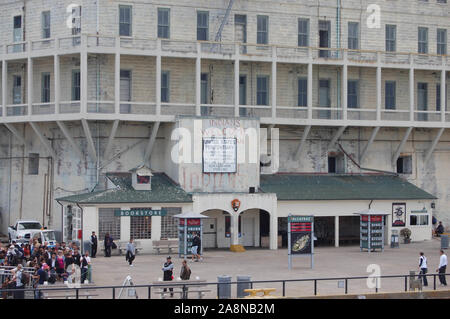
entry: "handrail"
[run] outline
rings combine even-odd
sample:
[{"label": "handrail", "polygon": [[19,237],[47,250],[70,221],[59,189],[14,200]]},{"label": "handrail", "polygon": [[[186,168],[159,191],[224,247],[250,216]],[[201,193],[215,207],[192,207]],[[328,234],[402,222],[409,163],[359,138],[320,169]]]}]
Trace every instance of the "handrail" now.
[{"label": "handrail", "polygon": [[[182,39],[166,39],[138,37],[130,37],[116,36],[102,35],[86,33],[86,34],[73,35],[69,36],[42,39],[30,40],[32,43],[42,41],[53,41],[65,39],[77,38],[83,36],[99,38],[132,40],[141,41],[165,41],[185,43],[189,42],[193,44],[197,43],[204,44],[229,45],[249,46],[256,47],[270,47],[274,48],[299,49],[299,48],[307,50],[338,51],[345,52],[386,54],[395,55],[410,55],[420,57],[434,57],[449,58],[450,54],[425,53],[396,51],[395,52],[376,50],[359,49],[337,48],[316,47],[306,46],[298,46],[279,44],[268,44],[246,43],[234,41],[223,41],[219,42],[215,41],[190,40]],[[6,46],[19,45],[28,43],[28,41],[21,41],[23,42],[8,43],[3,45]]]},{"label": "handrail", "polygon": [[59,287],[41,286],[37,288],[28,288],[0,289],[0,293],[5,292],[30,291],[36,292],[37,291],[72,291],[76,290],[77,294],[76,293],[77,300],[79,290],[113,289],[113,299],[115,299],[115,289],[128,288],[132,287],[134,289],[143,288],[147,288],[149,293],[148,299],[151,299],[151,288],[166,287],[169,285],[172,287],[182,287],[197,286],[222,285],[249,284],[253,287],[254,284],[277,283],[281,283],[283,287],[282,292],[285,297],[286,283],[299,282],[314,282],[314,295],[318,295],[318,290],[317,283],[321,281],[345,281],[345,294],[348,294],[349,280],[368,280],[366,279],[376,280],[375,292],[378,293],[379,289],[379,280],[385,278],[400,278],[404,279],[404,291],[408,291],[408,278],[411,279],[426,277],[433,277],[433,290],[436,290],[436,276],[448,276],[448,273],[443,274],[439,273],[429,273],[427,274],[415,274],[412,277],[411,274],[401,275],[386,275],[376,276],[372,275],[366,276],[340,277],[316,278],[288,279],[266,280],[241,281],[219,282],[193,282],[185,281],[179,282],[177,281],[163,282],[156,284],[125,286],[114,285],[108,286],[91,286],[93,285],[83,287],[82,284],[72,287]]}]

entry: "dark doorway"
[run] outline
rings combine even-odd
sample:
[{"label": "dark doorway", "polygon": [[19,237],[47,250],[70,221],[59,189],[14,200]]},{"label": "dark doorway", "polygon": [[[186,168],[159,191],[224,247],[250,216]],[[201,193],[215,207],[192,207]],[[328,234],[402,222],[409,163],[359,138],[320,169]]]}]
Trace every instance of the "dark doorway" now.
[{"label": "dark doorway", "polygon": [[334,245],[335,235],[335,228],[334,217],[314,217],[314,234],[317,239],[315,242],[315,246],[330,246]]},{"label": "dark doorway", "polygon": [[267,212],[263,210],[259,210],[260,233],[260,247],[265,248],[269,248],[270,242],[270,214]]},{"label": "dark doorway", "polygon": [[360,239],[360,216],[340,216],[339,219],[339,245],[359,245]]},{"label": "dark doorway", "polygon": [[287,235],[288,227],[288,218],[286,217],[278,217],[278,236],[281,236],[281,247],[283,248],[287,248],[288,246],[288,233]]}]

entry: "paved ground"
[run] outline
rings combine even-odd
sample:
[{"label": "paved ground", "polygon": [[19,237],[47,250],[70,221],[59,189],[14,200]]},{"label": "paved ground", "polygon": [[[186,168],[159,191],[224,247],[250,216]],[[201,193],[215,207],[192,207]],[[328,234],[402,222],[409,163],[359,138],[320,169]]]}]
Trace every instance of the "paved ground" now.
[{"label": "paved ground", "polygon": [[[401,245],[398,249],[385,248],[384,252],[374,252],[370,254],[360,251],[359,247],[353,246],[336,248],[332,247],[319,247],[315,248],[314,269],[310,269],[309,257],[302,257],[293,259],[293,268],[289,271],[288,266],[287,249],[282,249],[275,251],[263,249],[250,249],[243,253],[235,253],[224,250],[205,251],[203,262],[189,262],[192,272],[191,280],[196,277],[212,282],[217,282],[217,277],[223,275],[232,275],[232,281],[236,281],[236,275],[248,275],[253,280],[266,280],[343,277],[350,276],[366,276],[370,274],[366,271],[368,265],[373,264],[380,265],[381,275],[390,275],[409,274],[410,270],[418,270],[419,251],[423,251],[428,258],[429,272],[434,274],[439,262],[440,241],[436,239],[431,241]],[[162,265],[165,261],[166,255],[137,255],[134,267],[129,267],[123,256],[114,256],[110,258],[99,256],[92,261],[93,269],[93,279],[97,285],[121,285],[127,275],[131,276],[135,284],[148,284],[162,277]],[[313,282],[306,283],[286,283],[286,296],[304,296],[313,294]],[[318,294],[323,295],[343,293],[344,289],[338,287],[337,281],[318,282]],[[404,291],[404,279],[382,279],[380,291]],[[366,280],[349,281],[349,293],[375,292],[367,287]],[[178,278],[182,260],[176,255],[171,255],[175,266],[174,277]],[[278,288],[275,295],[282,295],[282,283],[267,283],[254,286]],[[210,286],[211,292],[207,297],[216,298],[216,292],[217,286]],[[147,290],[138,290],[139,298],[147,298]],[[102,297],[112,296],[112,291],[100,293]],[[428,290],[433,288],[433,278],[430,278]],[[445,289],[440,286],[437,278],[437,289]],[[232,289],[233,296],[236,292],[235,285]],[[156,294],[151,297],[156,298]]]}]

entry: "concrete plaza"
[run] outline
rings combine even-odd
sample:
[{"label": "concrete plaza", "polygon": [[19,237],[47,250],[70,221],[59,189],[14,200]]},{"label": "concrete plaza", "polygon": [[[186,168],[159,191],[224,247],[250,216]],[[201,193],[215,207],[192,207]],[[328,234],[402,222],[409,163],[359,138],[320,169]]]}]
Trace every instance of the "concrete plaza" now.
[{"label": "concrete plaza", "polygon": [[[204,252],[204,260],[200,262],[189,262],[192,272],[191,279],[198,277],[209,282],[217,282],[217,277],[224,275],[232,276],[232,282],[236,281],[236,276],[243,275],[250,276],[252,280],[272,280],[368,276],[367,267],[371,264],[380,265],[381,275],[408,275],[410,270],[418,271],[419,252],[423,251],[428,259],[429,273],[435,273],[439,262],[440,240],[434,239],[430,241],[407,244],[401,244],[399,249],[386,246],[384,252],[361,252],[358,246],[336,247],[319,247],[315,248],[314,269],[310,269],[310,260],[308,256],[294,258],[292,270],[288,269],[287,249],[272,250],[262,249],[250,249],[243,253],[236,253],[225,250],[210,250]],[[161,269],[167,254],[155,255],[138,255],[134,263],[134,267],[129,267],[124,256],[114,256],[110,258],[106,258],[99,254],[97,258],[92,259],[93,273],[93,279],[96,285],[100,286],[111,285],[121,285],[128,274],[132,277],[134,284],[149,284],[162,278],[163,273]],[[313,282],[291,283],[286,284],[286,296],[295,297],[313,295]],[[405,284],[404,278],[387,278],[381,280],[380,292],[399,292],[404,290]],[[328,295],[344,293],[344,288],[338,288],[338,281],[319,281],[317,287],[319,295]],[[367,287],[366,279],[349,280],[348,293],[367,293],[376,291]],[[273,295],[282,295],[282,283],[256,283],[254,287],[272,287],[278,289]],[[182,259],[176,254],[172,254],[172,260],[175,266],[174,273],[175,279],[179,276]],[[216,298],[217,285],[208,287],[212,290],[205,297]],[[138,292],[139,298],[147,298],[147,290],[139,288]],[[101,297],[108,298],[112,297],[112,291],[108,290],[100,293]],[[429,286],[424,290],[433,290],[433,277],[429,277]],[[446,287],[440,287],[438,278],[436,278],[437,289],[446,289]],[[232,286],[232,295],[236,294],[236,285]],[[151,298],[157,298],[157,294],[153,294]]]}]

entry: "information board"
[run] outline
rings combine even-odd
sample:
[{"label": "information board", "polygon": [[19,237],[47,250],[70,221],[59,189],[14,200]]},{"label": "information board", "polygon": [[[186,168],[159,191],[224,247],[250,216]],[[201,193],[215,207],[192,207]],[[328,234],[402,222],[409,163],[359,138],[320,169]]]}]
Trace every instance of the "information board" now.
[{"label": "information board", "polygon": [[288,218],[288,247],[289,265],[289,269],[291,269],[292,262],[291,257],[301,255],[311,255],[311,269],[313,266],[314,234],[314,216],[293,216],[289,215]]},{"label": "information board", "polygon": [[384,249],[384,215],[361,215],[360,220],[360,250],[366,249],[370,252],[376,249]]},{"label": "information board", "polygon": [[[191,218],[187,219],[181,218],[180,217],[178,231],[179,229],[179,257],[183,256],[191,255],[191,250],[193,238],[193,233],[196,232],[202,240],[202,224],[201,219],[197,218]],[[203,244],[201,244],[199,253],[201,254],[203,248]]]},{"label": "information board", "polygon": [[237,138],[203,138],[203,173],[235,173],[237,170]]}]

